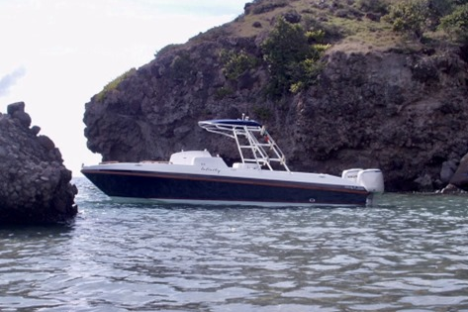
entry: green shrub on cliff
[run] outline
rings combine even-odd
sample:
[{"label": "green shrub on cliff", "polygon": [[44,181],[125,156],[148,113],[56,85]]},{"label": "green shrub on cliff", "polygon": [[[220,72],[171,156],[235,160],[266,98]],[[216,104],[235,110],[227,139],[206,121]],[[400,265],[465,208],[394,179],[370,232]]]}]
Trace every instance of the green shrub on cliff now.
[{"label": "green shrub on cliff", "polygon": [[168,45],[167,45],[161,49],[156,51],[154,55],[155,58],[159,57],[167,53],[169,53],[177,49],[177,48],[182,46],[182,44],[170,44]]},{"label": "green shrub on cliff", "polygon": [[126,72],[107,84],[100,93],[97,94],[97,97],[98,101],[102,101],[106,95],[108,93],[118,88],[118,87],[122,81],[131,75],[135,74],[136,72],[136,68],[132,68]]},{"label": "green shrub on cliff", "polygon": [[[272,97],[280,97],[290,92],[295,93],[309,86],[316,78],[320,69],[318,62],[320,58],[322,50],[313,45],[309,44],[313,32],[306,33],[300,25],[287,22],[284,18],[279,17],[274,28],[262,45],[264,59],[268,65],[270,76],[270,80],[267,92]],[[324,33],[317,32],[318,37]]]},{"label": "green shrub on cliff", "polygon": [[220,57],[221,61],[224,65],[223,70],[224,75],[230,80],[235,80],[241,75],[248,70],[255,68],[259,63],[258,59],[253,56],[248,54],[244,51],[237,53],[236,52],[223,50]]},{"label": "green shrub on cliff", "polygon": [[190,53],[186,51],[183,51],[174,57],[170,66],[170,74],[173,79],[178,80],[184,80],[189,78],[191,74],[192,68],[192,61],[190,57]]},{"label": "green shrub on cliff", "polygon": [[216,100],[220,100],[224,99],[224,98],[234,94],[234,91],[229,87],[221,87],[217,89],[216,89],[214,93],[214,97]]},{"label": "green shrub on cliff", "polygon": [[376,13],[383,14],[387,14],[388,12],[388,5],[387,1],[383,0],[357,0],[356,3],[356,7],[362,11],[365,12]]},{"label": "green shrub on cliff", "polygon": [[266,3],[261,3],[261,1],[252,1],[255,3],[259,3],[259,5],[255,6],[253,10],[252,11],[253,14],[261,14],[265,13],[270,12],[278,8],[286,7],[288,5],[288,1],[286,0],[273,0],[275,1],[264,2]]},{"label": "green shrub on cliff", "polygon": [[458,41],[464,42],[468,42],[468,3],[458,6],[452,13],[446,16],[441,19],[441,27],[450,34]]},{"label": "green shrub on cliff", "polygon": [[429,12],[428,11],[427,1],[423,0],[409,0],[411,1],[397,2],[390,6],[388,14],[384,16],[384,20],[390,23],[394,31],[414,34],[417,38],[421,38],[424,31],[426,20]]},{"label": "green shrub on cliff", "polygon": [[427,14],[428,12],[428,19],[427,24],[430,30],[434,31],[440,23],[440,18],[450,13],[453,9],[454,4],[453,0],[426,0],[428,9]]},{"label": "green shrub on cliff", "polygon": [[308,43],[321,43],[325,42],[325,37],[326,35],[324,30],[318,29],[320,30],[312,30],[308,31],[305,33]]},{"label": "green shrub on cliff", "polygon": [[456,40],[465,41],[467,36],[467,10],[468,0],[412,0],[408,1],[398,1],[389,6],[389,13],[382,18],[391,24],[394,31],[410,34],[414,34],[416,38],[421,39],[425,31],[435,31],[439,27],[453,36]]}]

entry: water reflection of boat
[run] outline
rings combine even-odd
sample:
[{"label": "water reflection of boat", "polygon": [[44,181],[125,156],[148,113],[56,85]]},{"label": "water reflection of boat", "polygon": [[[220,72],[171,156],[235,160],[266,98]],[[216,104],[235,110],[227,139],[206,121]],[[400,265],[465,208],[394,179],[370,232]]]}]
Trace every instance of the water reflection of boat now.
[{"label": "water reflection of boat", "polygon": [[165,203],[220,204],[229,204],[277,206],[363,205],[367,203],[374,193],[384,192],[383,175],[379,169],[351,169],[343,171],[342,177],[327,174],[317,173],[294,172],[288,168],[284,154],[264,127],[256,121],[245,119],[225,119],[219,120],[199,121],[199,126],[208,131],[234,139],[238,149],[241,161],[229,167],[221,157],[212,155],[207,151],[183,151],[172,154],[168,162],[151,161],[133,162],[112,162],[82,167],[82,173],[104,193],[112,197],[140,199],[150,199]]}]

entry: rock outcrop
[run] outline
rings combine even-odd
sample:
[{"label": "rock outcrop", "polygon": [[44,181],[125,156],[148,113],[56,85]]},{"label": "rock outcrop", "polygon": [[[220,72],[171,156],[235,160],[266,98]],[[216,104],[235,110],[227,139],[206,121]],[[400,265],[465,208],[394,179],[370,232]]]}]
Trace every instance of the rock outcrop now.
[{"label": "rock outcrop", "polygon": [[76,187],[70,183],[72,177],[71,172],[64,167],[61,155],[51,139],[43,135],[38,135],[40,128],[36,126],[31,127],[31,118],[24,110],[25,104],[20,102],[8,105],[7,114],[0,114],[0,224],[43,224],[67,222],[77,214],[77,208],[74,202],[74,197],[77,193]]},{"label": "rock outcrop", "polygon": [[[377,167],[383,169],[387,191],[429,191],[443,188],[449,181],[462,157],[468,152],[468,58],[465,51],[453,46],[441,46],[429,49],[375,49],[363,44],[337,43],[323,57],[324,67],[316,82],[306,89],[276,101],[265,98],[265,87],[268,83],[268,66],[264,63],[245,71],[234,80],[227,76],[221,59],[222,51],[245,53],[262,61],[261,43],[267,35],[263,33],[256,36],[214,36],[209,32],[182,45],[169,47],[159,53],[156,59],[138,69],[128,72],[114,88],[95,96],[87,103],[84,119],[89,150],[103,155],[103,160],[134,161],[149,159],[167,159],[173,151],[206,148],[213,153],[218,153],[230,162],[236,160],[235,146],[222,137],[204,132],[196,126],[199,120],[219,118],[238,118],[244,113],[265,124],[285,153],[293,170],[321,172],[340,174],[343,169],[357,167]],[[229,26],[211,32],[223,33]],[[247,15],[255,6],[249,5]]]},{"label": "rock outcrop", "polygon": [[458,188],[465,191],[468,191],[468,154],[466,154],[460,161],[460,163],[454,174],[451,177],[450,181],[450,185],[456,186]]}]

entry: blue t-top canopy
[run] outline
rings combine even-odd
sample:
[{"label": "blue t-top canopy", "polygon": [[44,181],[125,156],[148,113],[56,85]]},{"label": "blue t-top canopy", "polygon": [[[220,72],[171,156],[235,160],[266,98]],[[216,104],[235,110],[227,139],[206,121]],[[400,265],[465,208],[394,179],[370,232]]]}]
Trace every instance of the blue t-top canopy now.
[{"label": "blue t-top canopy", "polygon": [[257,127],[261,129],[262,125],[256,121],[252,120],[248,120],[242,119],[244,120],[238,119],[221,119],[217,120],[200,121],[198,126],[204,127],[205,125],[205,127],[209,125],[211,126],[222,125],[235,127],[238,126],[245,127],[243,126],[252,127]]}]

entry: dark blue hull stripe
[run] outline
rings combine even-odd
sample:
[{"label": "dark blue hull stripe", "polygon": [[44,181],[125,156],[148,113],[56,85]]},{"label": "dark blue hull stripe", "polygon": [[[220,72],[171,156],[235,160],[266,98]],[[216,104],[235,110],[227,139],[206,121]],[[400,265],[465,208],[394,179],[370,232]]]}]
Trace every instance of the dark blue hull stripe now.
[{"label": "dark blue hull stripe", "polygon": [[224,177],[203,175],[168,173],[162,173],[131,171],[98,170],[82,170],[83,174],[102,191],[108,196],[138,198],[148,198],[172,200],[195,200],[241,202],[263,202],[299,204],[364,205],[369,194],[365,189],[352,189],[339,186],[298,182],[278,181],[259,179],[254,180],[246,178]]}]

